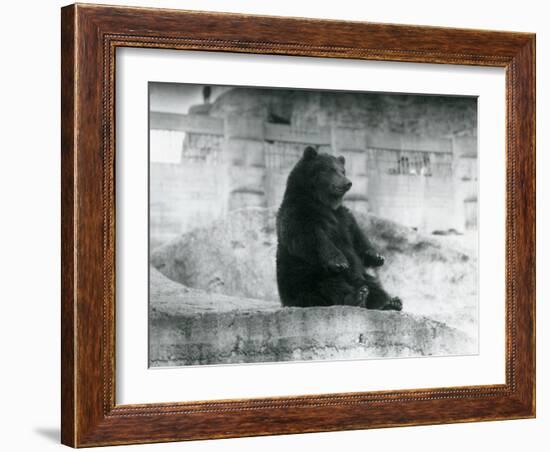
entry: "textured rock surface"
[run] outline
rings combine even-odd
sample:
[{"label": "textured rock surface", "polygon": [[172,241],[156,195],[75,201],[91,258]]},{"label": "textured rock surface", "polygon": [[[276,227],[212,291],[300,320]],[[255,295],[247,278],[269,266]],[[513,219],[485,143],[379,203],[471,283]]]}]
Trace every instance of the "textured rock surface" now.
[{"label": "textured rock surface", "polygon": [[190,288],[175,282],[167,278],[154,268],[150,268],[150,318],[154,320],[161,318],[191,315],[212,312],[217,312],[221,313],[235,310],[274,309],[281,308],[278,302],[223,295]]},{"label": "textured rock surface", "polygon": [[275,276],[276,239],[275,232],[275,211],[262,208],[248,208],[231,212],[227,218],[212,223],[210,227],[196,229],[154,250],[151,254],[151,264],[169,278],[186,286],[222,294],[274,301],[279,301]]},{"label": "textured rock surface", "polygon": [[191,289],[167,279],[155,269],[151,269],[150,338],[150,365],[154,367],[184,365],[326,359],[342,359],[446,355],[476,353],[476,344],[465,334],[442,323],[424,317],[394,312],[369,311],[364,309],[340,306],[317,308],[280,308],[278,303],[206,293],[202,291]]}]

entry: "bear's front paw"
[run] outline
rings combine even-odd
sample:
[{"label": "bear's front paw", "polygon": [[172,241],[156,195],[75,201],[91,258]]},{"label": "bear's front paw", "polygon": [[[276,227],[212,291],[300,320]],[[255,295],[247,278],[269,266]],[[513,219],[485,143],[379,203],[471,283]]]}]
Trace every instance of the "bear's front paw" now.
[{"label": "bear's front paw", "polygon": [[364,258],[364,264],[369,267],[378,267],[382,266],[385,262],[385,257],[379,254],[373,254],[365,253]]},{"label": "bear's front paw", "polygon": [[334,273],[339,273],[341,272],[349,269],[349,264],[345,258],[341,257],[342,258],[335,258],[329,261],[326,265],[327,270]]}]

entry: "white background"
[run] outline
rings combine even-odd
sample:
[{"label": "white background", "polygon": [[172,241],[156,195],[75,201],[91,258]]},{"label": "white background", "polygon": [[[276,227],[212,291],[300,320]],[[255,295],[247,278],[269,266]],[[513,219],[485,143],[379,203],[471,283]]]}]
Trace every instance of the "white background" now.
[{"label": "white background", "polygon": [[[23,1],[3,4],[1,89],[2,95],[1,123],[3,170],[0,179],[3,207],[1,227],[2,253],[1,265],[3,314],[0,331],[2,348],[1,401],[1,449],[39,451],[60,449],[59,440],[59,294],[60,290],[59,239],[59,9],[63,1]],[[119,447],[115,450],[267,451],[311,449],[320,450],[360,450],[371,449],[419,451],[461,451],[488,447],[497,451],[546,450],[547,444],[542,443],[550,428],[546,345],[549,338],[542,327],[549,318],[545,300],[548,293],[548,278],[544,278],[549,241],[544,232],[550,228],[550,216],[542,209],[548,202],[550,183],[544,172],[550,163],[550,157],[543,150],[548,148],[550,132],[542,124],[549,124],[550,89],[550,34],[544,1],[463,1],[450,3],[435,1],[415,1],[359,2],[352,0],[303,2],[280,0],[273,2],[227,0],[165,1],[118,0],[119,4],[300,16],[537,32],[537,76],[538,84],[537,132],[539,180],[538,185],[538,268],[540,277],[538,283],[538,416],[536,420],[514,421],[269,437],[173,444]]]}]

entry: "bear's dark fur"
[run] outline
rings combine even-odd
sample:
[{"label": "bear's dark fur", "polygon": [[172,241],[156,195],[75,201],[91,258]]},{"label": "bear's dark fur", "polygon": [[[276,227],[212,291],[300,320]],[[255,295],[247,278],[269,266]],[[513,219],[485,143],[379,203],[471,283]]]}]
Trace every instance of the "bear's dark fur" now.
[{"label": "bear's dark fur", "polygon": [[360,306],[372,309],[388,309],[401,310],[402,304],[398,298],[389,296],[377,278],[367,273],[365,267],[374,267],[382,265],[384,261],[360,229],[352,213],[342,205],[343,196],[353,184],[345,177],[344,158],[318,153],[313,147],[308,147],[289,175],[283,200],[277,215],[277,280],[280,297],[283,305],[300,307],[342,305]]}]

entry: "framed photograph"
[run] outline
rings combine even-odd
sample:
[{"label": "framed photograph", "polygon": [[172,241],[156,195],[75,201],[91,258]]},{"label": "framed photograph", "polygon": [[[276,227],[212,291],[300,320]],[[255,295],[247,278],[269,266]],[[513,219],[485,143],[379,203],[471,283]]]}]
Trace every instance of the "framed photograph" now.
[{"label": "framed photograph", "polygon": [[62,8],[62,443],[78,447],[525,418],[535,417],[535,38],[534,34],[76,4]]}]

